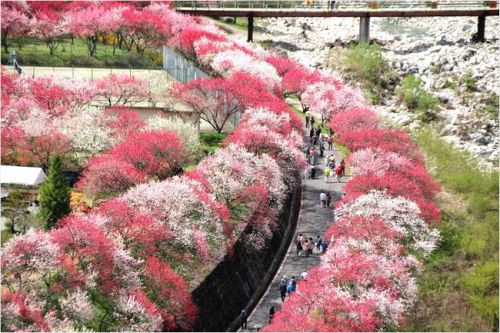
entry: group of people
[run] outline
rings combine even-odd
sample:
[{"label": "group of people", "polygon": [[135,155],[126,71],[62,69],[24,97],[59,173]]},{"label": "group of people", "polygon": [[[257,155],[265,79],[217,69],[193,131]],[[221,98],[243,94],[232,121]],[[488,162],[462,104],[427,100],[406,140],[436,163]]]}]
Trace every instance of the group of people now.
[{"label": "group of people", "polygon": [[324,253],[328,247],[328,243],[320,238],[319,234],[314,240],[311,236],[308,238],[301,233],[296,237],[295,243],[296,245],[296,252],[298,257],[303,255],[307,257],[313,254],[315,249],[317,254]]},{"label": "group of people", "polygon": [[343,158],[338,166],[337,167],[335,158],[333,154],[331,154],[324,160],[325,166],[323,170],[323,174],[325,178],[325,183],[328,183],[330,177],[335,173],[335,176],[338,182],[341,182],[341,178],[346,175],[345,174],[345,161]]},{"label": "group of people", "polygon": [[326,4],[328,8],[328,9],[332,10],[334,9],[338,9],[340,1],[338,0],[304,0],[304,6],[313,8],[316,6],[322,6],[322,3]]}]

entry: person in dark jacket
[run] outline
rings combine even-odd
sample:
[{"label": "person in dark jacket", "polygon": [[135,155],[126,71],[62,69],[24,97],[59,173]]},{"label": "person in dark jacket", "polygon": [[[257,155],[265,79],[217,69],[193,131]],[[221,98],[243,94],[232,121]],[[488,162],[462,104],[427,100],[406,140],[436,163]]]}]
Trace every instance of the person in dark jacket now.
[{"label": "person in dark jacket", "polygon": [[284,302],[287,292],[287,282],[283,279],[280,284],[279,289],[280,295],[282,302]]},{"label": "person in dark jacket", "polygon": [[270,310],[269,311],[269,324],[271,324],[273,318],[275,313],[275,309],[274,306],[271,306]]},{"label": "person in dark jacket", "polygon": [[240,324],[243,330],[247,328],[247,321],[248,317],[247,313],[245,309],[243,309],[240,314],[239,319],[240,317]]}]

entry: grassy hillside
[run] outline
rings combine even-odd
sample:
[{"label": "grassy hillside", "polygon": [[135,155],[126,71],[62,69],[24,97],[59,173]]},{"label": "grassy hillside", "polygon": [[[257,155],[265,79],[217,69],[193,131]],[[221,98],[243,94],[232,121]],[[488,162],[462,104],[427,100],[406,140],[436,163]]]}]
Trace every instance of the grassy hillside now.
[{"label": "grassy hillside", "polygon": [[438,203],[443,216],[443,221],[440,227],[442,234],[442,241],[439,247],[427,261],[419,281],[420,299],[406,329],[413,331],[498,331],[498,254],[499,238],[498,229],[499,225],[498,212],[498,171],[489,173],[480,171],[476,164],[466,153],[458,151],[442,140],[431,130],[426,129],[415,134],[414,139],[418,142],[425,154],[429,170],[442,185],[443,189],[438,198]]}]

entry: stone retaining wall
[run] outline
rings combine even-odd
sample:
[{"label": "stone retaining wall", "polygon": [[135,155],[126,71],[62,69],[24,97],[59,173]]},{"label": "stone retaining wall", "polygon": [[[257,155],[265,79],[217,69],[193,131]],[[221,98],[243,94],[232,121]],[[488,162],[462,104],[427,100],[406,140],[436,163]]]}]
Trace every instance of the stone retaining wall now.
[{"label": "stone retaining wall", "polygon": [[249,314],[266,290],[287,250],[290,240],[293,236],[300,208],[301,188],[297,187],[286,201],[279,219],[277,227],[272,238],[265,249],[258,251],[250,248],[240,241],[235,244],[233,255],[224,259],[192,293],[193,299],[198,309],[198,319],[193,331],[234,331],[238,329],[238,316],[244,307]]}]

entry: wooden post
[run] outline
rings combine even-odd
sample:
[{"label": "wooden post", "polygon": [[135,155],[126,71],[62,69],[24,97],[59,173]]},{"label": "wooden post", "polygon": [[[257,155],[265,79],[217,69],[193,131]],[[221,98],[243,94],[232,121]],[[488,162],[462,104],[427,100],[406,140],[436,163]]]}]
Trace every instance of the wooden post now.
[{"label": "wooden post", "polygon": [[480,14],[482,15],[478,16],[478,25],[477,36],[477,40],[480,42],[484,42],[485,40],[485,21],[486,15],[484,14]]},{"label": "wooden post", "polygon": [[254,21],[254,18],[252,13],[248,15],[248,29],[247,42],[252,42],[253,40]]}]

